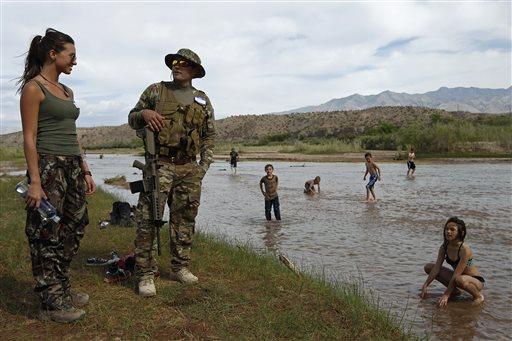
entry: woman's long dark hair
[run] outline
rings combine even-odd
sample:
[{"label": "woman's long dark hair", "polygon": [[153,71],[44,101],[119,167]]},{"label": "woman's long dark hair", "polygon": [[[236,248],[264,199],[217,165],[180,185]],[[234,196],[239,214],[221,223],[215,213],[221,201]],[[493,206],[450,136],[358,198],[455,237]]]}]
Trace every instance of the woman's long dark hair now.
[{"label": "woman's long dark hair", "polygon": [[457,217],[452,217],[447,220],[443,229],[443,234],[444,244],[447,245],[448,243],[445,232],[446,227],[449,223],[453,223],[457,224],[457,231],[458,229],[457,238],[459,239],[463,242],[465,238],[466,234],[466,226],[463,220],[462,220]]},{"label": "woman's long dark hair", "polygon": [[69,43],[74,44],[74,40],[68,35],[51,28],[48,28],[45,33],[44,37],[40,35],[35,36],[32,40],[30,46],[25,62],[25,68],[23,73],[16,84],[20,84],[17,92],[20,92],[28,81],[39,74],[51,50],[55,50],[57,52],[64,50],[64,44]]}]

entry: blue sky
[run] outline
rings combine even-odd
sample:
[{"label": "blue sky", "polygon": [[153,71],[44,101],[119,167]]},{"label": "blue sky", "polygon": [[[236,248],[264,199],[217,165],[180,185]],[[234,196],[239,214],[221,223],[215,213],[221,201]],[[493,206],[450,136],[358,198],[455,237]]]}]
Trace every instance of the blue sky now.
[{"label": "blue sky", "polygon": [[78,56],[77,65],[70,76],[64,75],[59,80],[72,88],[82,113],[76,124],[81,127],[126,124],[127,113],[134,106],[143,90],[151,83],[170,79],[170,73],[163,61],[165,55],[187,46],[201,55],[207,73],[205,78],[195,81],[194,86],[207,92],[213,103],[217,118],[243,114],[261,114],[317,104],[356,93],[367,95],[389,90],[398,92],[419,93],[435,90],[440,87],[471,86],[487,88],[502,88],[511,86],[511,5],[510,1],[460,2],[300,2],[70,2],[1,2],[1,87],[1,133],[22,130],[14,79],[22,74],[24,57],[18,57],[27,51],[31,39],[50,26],[74,37]]}]

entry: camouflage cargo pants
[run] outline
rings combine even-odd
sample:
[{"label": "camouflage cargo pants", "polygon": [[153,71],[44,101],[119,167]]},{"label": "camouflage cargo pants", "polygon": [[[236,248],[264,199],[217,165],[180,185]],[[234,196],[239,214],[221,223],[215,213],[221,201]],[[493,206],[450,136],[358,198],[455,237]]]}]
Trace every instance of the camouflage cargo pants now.
[{"label": "camouflage cargo pants", "polygon": [[40,296],[44,309],[57,309],[62,306],[69,292],[70,285],[69,280],[69,269],[72,258],[77,252],[79,243],[83,236],[85,227],[88,223],[88,216],[85,197],[86,185],[80,166],[81,160],[80,156],[64,156],[40,155],[39,166],[42,187],[52,205],[56,208],[61,219],[58,224],[43,224],[38,212],[34,210],[27,210],[26,231],[28,239],[32,264],[33,275],[36,282],[35,291]]},{"label": "camouflage cargo pants", "polygon": [[[191,258],[190,254],[195,228],[195,219],[197,215],[200,201],[202,176],[204,175],[200,166],[194,162],[183,165],[164,163],[158,171],[160,184],[159,209],[162,217],[166,201],[170,209],[170,216],[169,220],[170,232],[171,267],[172,271],[178,271],[182,268],[188,266]],[[135,214],[135,220],[137,224],[137,232],[135,242],[135,249],[137,274],[140,278],[154,276],[157,270],[157,265],[154,257],[156,250],[156,236],[150,218],[151,207],[150,196],[141,192]]]}]

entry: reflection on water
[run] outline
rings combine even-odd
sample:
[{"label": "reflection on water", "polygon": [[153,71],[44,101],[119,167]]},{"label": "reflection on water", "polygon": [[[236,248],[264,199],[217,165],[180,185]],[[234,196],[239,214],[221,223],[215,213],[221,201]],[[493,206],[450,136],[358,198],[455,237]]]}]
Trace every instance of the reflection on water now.
[{"label": "reflection on water", "polygon": [[[506,163],[472,164],[418,164],[415,180],[407,179],[405,163],[382,163],[382,181],[376,183],[377,202],[365,203],[364,163],[315,163],[297,164],[286,162],[273,163],[280,182],[278,190],[283,220],[267,222],[264,215],[264,200],[258,186],[266,162],[240,162],[237,175],[232,174],[224,162],[213,164],[204,180],[198,228],[205,232],[222,234],[253,245],[258,248],[284,252],[304,267],[321,266],[328,272],[346,277],[362,275],[366,287],[370,287],[394,311],[402,315],[406,306],[405,321],[411,321],[413,330],[419,334],[430,333],[435,338],[471,339],[476,338],[507,339],[512,332],[511,249],[511,165]],[[418,299],[418,292],[426,277],[423,272],[423,265],[434,260],[442,240],[442,227],[447,218],[454,215],[464,219],[468,227],[467,241],[472,247],[476,264],[486,279],[484,294],[486,301],[482,307],[472,307],[468,295],[460,301],[450,303],[446,309],[438,309],[435,304],[445,289],[435,281],[429,288],[429,298],[423,301]],[[89,155],[88,161],[98,182],[103,178],[124,174],[129,181],[140,179],[139,171],[131,167],[134,157],[106,155],[102,161],[94,155]],[[322,192],[315,196],[303,195],[303,182],[317,175],[322,177]],[[134,204],[138,198],[125,190],[119,190],[106,186],[117,195]]]},{"label": "reflection on water", "polygon": [[[465,297],[452,302],[448,309],[432,309],[432,306],[435,306],[442,293],[441,293],[419,303],[421,313],[423,313],[421,317],[425,319],[430,319],[433,325],[444,333],[434,333],[435,336],[460,340],[467,340],[479,338],[490,339],[496,339],[501,338],[494,332],[490,332],[486,333],[486,328],[480,325],[483,321],[483,306],[472,306],[470,297]],[[500,336],[504,339],[504,335]]]},{"label": "reflection on water", "polygon": [[264,223],[264,228],[261,232],[263,242],[265,247],[270,251],[277,251],[279,245],[285,237],[287,235],[281,231],[282,226],[280,222],[274,221],[268,221]]}]

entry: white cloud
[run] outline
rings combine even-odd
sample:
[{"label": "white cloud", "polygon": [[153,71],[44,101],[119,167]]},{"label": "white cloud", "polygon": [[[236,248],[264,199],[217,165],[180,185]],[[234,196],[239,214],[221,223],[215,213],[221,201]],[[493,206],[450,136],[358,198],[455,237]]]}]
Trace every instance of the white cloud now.
[{"label": "white cloud", "polygon": [[[207,71],[206,78],[194,81],[195,86],[206,91],[213,102],[217,118],[246,113],[265,113],[316,104],[355,93],[372,94],[387,90],[415,93],[434,90],[441,86],[507,87],[511,84],[510,48],[511,4],[506,2],[470,3],[401,3],[397,2],[367,3],[181,3],[64,3],[41,4],[35,3],[3,3],[2,34],[2,133],[21,128],[13,78],[22,73],[24,59],[15,57],[26,51],[32,36],[43,33],[46,27],[53,27],[69,34],[75,39],[79,62],[71,76],[62,76],[61,81],[73,88],[81,109],[78,126],[125,124],[128,110],[136,103],[141,92],[151,83],[169,79],[170,73],[163,61],[165,55],[182,47],[189,47],[199,53]],[[378,54],[376,50],[386,46],[386,53]]]}]

